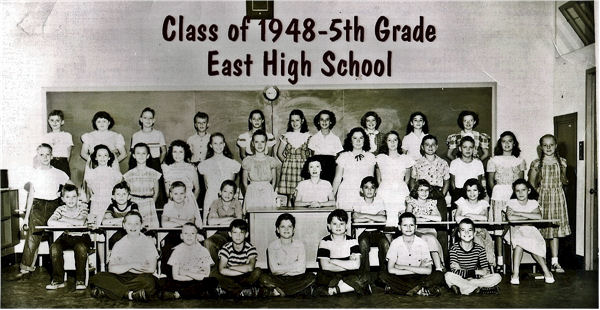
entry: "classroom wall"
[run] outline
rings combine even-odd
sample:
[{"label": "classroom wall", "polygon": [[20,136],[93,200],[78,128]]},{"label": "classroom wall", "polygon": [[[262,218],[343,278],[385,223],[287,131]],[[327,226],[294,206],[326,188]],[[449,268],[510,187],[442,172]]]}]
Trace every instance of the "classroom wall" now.
[{"label": "classroom wall", "polygon": [[[415,24],[420,15],[437,28],[437,39],[432,43],[374,42],[372,34],[369,41],[361,43],[331,42],[323,38],[309,44],[297,44],[288,39],[275,43],[233,43],[222,40],[208,44],[197,42],[165,42],[161,36],[162,21],[167,14],[176,15],[183,14],[194,23],[216,23],[223,25],[240,22],[245,12],[245,2],[119,2],[110,2],[6,4],[0,28],[5,46],[1,64],[5,79],[0,126],[2,130],[0,167],[10,169],[11,186],[20,187],[26,179],[25,167],[30,165],[36,142],[45,131],[45,90],[62,91],[113,90],[261,90],[267,85],[275,84],[285,89],[380,87],[443,85],[488,82],[497,83],[496,96],[497,105],[492,126],[496,137],[504,130],[514,130],[523,148],[523,155],[528,163],[536,157],[535,148],[539,136],[552,130],[554,88],[554,4],[550,2],[284,2],[276,2],[276,16],[282,20],[311,17],[322,26],[335,17],[349,18],[357,14],[369,34],[377,17],[385,14],[394,24]],[[272,48],[279,48],[293,55],[303,48],[311,59],[319,59],[327,48],[342,56],[350,47],[363,57],[380,58],[385,50],[393,50],[393,77],[336,77],[328,78],[315,73],[311,79],[301,79],[296,86],[289,85],[286,77],[270,77],[208,78],[206,60],[207,50],[218,49],[223,57],[234,58],[246,53],[259,54]],[[252,42],[257,42],[257,32],[253,32]],[[456,113],[442,108],[439,113]]]}]

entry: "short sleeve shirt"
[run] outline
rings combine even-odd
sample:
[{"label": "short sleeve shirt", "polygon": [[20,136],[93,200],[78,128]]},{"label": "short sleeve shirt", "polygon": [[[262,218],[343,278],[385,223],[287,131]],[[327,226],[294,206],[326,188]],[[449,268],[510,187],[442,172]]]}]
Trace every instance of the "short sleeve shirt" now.
[{"label": "short sleeve shirt", "polygon": [[415,160],[421,158],[420,148],[422,140],[422,139],[425,135],[424,133],[419,136],[418,136],[413,132],[412,132],[402,138],[402,149],[408,152],[406,154]]},{"label": "short sleeve shirt", "polygon": [[229,217],[242,218],[242,207],[240,202],[236,199],[232,200],[228,208],[225,208],[222,199],[217,199],[210,205],[208,217],[211,218],[220,218]]},{"label": "short sleeve shirt", "polygon": [[327,202],[329,196],[332,192],[332,185],[326,180],[320,179],[316,184],[310,180],[304,180],[298,183],[296,190],[297,190],[296,200],[306,202]]},{"label": "short sleeve shirt", "polygon": [[131,147],[135,146],[138,143],[145,143],[149,146],[150,150],[150,154],[152,158],[160,158],[160,148],[166,145],[165,139],[163,134],[161,131],[153,129],[153,130],[149,132],[139,131],[133,134],[131,141]]},{"label": "short sleeve shirt", "polygon": [[238,252],[234,249],[233,242],[228,242],[222,247],[218,253],[219,258],[227,259],[227,267],[248,264],[251,257],[258,257],[258,252],[254,246],[247,242],[244,242],[244,245],[241,251]]},{"label": "short sleeve shirt", "polygon": [[350,259],[351,254],[359,254],[360,256],[360,251],[357,239],[351,237],[346,235],[344,240],[340,241],[336,241],[332,239],[331,235],[328,235],[321,240],[318,247],[317,254],[317,258],[325,258],[345,260]]},{"label": "short sleeve shirt", "polygon": [[46,200],[54,200],[60,197],[59,190],[60,186],[65,184],[70,178],[62,171],[53,167],[49,169],[44,169],[40,168],[34,168],[31,177],[30,182],[32,183],[34,191],[34,198]]},{"label": "short sleeve shirt", "polygon": [[111,252],[108,260],[109,264],[109,272],[111,263],[121,264],[126,263],[131,263],[135,265],[143,265],[147,263],[155,261],[158,257],[158,253],[155,246],[154,240],[151,238],[141,234],[136,238],[131,238],[126,236],[119,240],[114,246]]},{"label": "short sleeve shirt", "polygon": [[395,261],[396,264],[414,266],[427,266],[432,264],[429,248],[426,242],[417,236],[414,236],[414,240],[412,246],[409,248],[406,244],[402,236],[393,240],[390,245],[386,258],[389,261]]},{"label": "short sleeve shirt", "polygon": [[327,136],[323,135],[321,131],[319,131],[310,138],[308,145],[309,149],[313,150],[316,155],[331,155],[333,156],[342,151],[343,149],[340,138],[331,132]]},{"label": "short sleeve shirt", "polygon": [[187,139],[187,143],[190,145],[192,153],[191,161],[195,163],[200,162],[206,159],[207,152],[210,139],[211,135],[207,132],[206,134],[202,136],[195,134]]},{"label": "short sleeve shirt", "polygon": [[68,148],[73,146],[72,134],[62,131],[60,132],[49,132],[43,137],[43,142],[48,144],[52,146],[52,151],[53,157],[69,157],[69,153]]},{"label": "short sleeve shirt", "polygon": [[449,171],[449,167],[447,162],[436,155],[434,155],[434,160],[431,161],[425,157],[422,157],[416,160],[415,164],[413,165],[411,173],[411,177],[416,180],[421,179],[427,180],[432,186],[442,187],[444,180],[448,180],[450,178]]},{"label": "short sleeve shirt", "polygon": [[459,158],[454,159],[450,165],[449,172],[454,175],[455,179],[455,184],[456,188],[462,188],[467,179],[473,178],[477,178],[484,173],[483,165],[479,159],[473,159],[470,163],[466,163]]},{"label": "short sleeve shirt", "polygon": [[210,273],[210,268],[214,263],[208,250],[199,243],[194,243],[193,245],[189,245],[182,243],[175,247],[168,261],[168,265],[174,266],[178,265],[181,272],[190,272],[200,274],[208,277]]}]

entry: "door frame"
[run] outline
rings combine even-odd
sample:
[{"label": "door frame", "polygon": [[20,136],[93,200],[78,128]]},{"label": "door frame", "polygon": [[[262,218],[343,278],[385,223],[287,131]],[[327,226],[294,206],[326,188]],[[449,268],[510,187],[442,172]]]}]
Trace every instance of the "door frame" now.
[{"label": "door frame", "polygon": [[596,102],[595,98],[596,94],[596,67],[586,70],[586,126],[585,139],[586,143],[585,148],[585,186],[584,233],[584,248],[585,270],[598,270],[598,213],[597,209],[598,205],[597,168],[597,127],[598,121],[596,111]]}]

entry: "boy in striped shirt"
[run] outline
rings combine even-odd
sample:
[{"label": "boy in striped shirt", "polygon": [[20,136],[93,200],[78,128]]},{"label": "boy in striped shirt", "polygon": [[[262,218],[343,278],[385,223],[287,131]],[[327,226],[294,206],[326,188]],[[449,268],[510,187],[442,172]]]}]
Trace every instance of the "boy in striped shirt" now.
[{"label": "boy in striped shirt", "polygon": [[445,278],[447,285],[452,289],[455,294],[459,294],[468,295],[472,293],[498,293],[498,289],[497,285],[501,282],[501,277],[498,273],[491,274],[484,247],[474,243],[474,224],[472,220],[468,218],[464,218],[459,224],[458,236],[460,241],[452,246],[450,250],[450,265],[451,271],[446,273]]},{"label": "boy in striped shirt", "polygon": [[216,276],[220,286],[225,292],[233,295],[242,297],[247,296],[256,297],[258,294],[258,283],[261,273],[261,269],[255,267],[256,261],[258,254],[256,248],[244,240],[248,237],[248,225],[243,219],[234,219],[230,224],[228,233],[232,240],[224,245],[220,250],[218,254],[219,258],[219,264],[218,268],[219,272]]}]

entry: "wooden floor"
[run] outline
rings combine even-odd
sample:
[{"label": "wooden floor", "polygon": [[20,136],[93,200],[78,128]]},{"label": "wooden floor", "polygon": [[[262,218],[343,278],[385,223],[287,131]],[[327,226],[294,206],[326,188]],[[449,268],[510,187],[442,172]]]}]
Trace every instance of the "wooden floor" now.
[{"label": "wooden floor", "polygon": [[[457,296],[445,289],[441,297],[412,297],[384,294],[383,289],[375,286],[371,296],[358,297],[353,294],[345,294],[340,296],[309,298],[282,298],[278,297],[236,300],[230,299],[208,300],[188,300],[166,301],[155,300],[145,303],[134,303],[126,300],[116,301],[105,299],[98,300],[90,297],[89,290],[75,292],[73,278],[70,277],[67,287],[56,291],[45,291],[45,285],[49,283],[50,275],[44,270],[36,271],[30,279],[13,282],[1,280],[1,308],[130,308],[137,307],[160,308],[598,308],[598,272],[589,272],[569,270],[565,274],[555,275],[556,284],[546,284],[541,280],[534,280],[523,275],[519,287],[509,284],[509,277],[505,276],[500,286],[500,295]],[[3,269],[3,276],[14,267]]]}]

